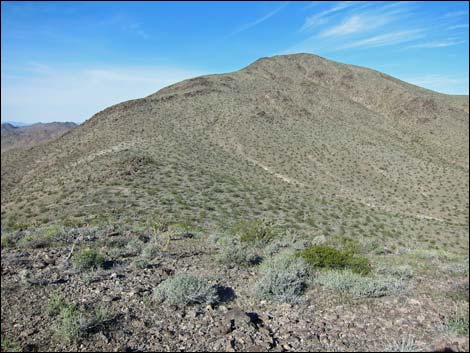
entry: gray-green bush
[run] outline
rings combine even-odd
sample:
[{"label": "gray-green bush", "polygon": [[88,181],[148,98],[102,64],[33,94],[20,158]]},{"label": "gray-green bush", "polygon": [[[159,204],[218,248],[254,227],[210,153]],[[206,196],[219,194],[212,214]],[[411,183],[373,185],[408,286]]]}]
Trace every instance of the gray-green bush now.
[{"label": "gray-green bush", "polygon": [[288,250],[284,251],[265,261],[260,267],[261,277],[254,288],[258,296],[283,302],[294,302],[298,301],[304,290],[307,284],[308,266],[305,260],[295,255],[294,251]]},{"label": "gray-green bush", "polygon": [[315,280],[315,282],[327,288],[340,292],[349,293],[356,297],[380,297],[389,295],[402,293],[405,289],[405,283],[402,279],[398,279],[393,277],[368,277],[360,275],[349,270],[345,270],[341,271],[326,271],[319,274]]},{"label": "gray-green bush", "polygon": [[165,300],[172,304],[184,306],[194,304],[215,304],[219,301],[219,297],[216,288],[210,284],[207,280],[190,274],[182,273],[169,278],[163,282],[155,289],[154,294],[157,300]]}]

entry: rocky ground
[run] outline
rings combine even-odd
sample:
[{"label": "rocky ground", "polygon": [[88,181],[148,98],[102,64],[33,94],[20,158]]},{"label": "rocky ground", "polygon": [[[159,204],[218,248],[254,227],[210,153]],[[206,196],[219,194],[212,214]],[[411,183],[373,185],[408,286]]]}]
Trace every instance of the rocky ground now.
[{"label": "rocky ground", "polygon": [[[167,250],[157,253],[146,268],[139,268],[134,265],[136,254],[124,250],[116,251],[116,244],[128,242],[129,234],[110,234],[103,239],[89,238],[76,243],[58,244],[44,248],[1,248],[1,318],[2,350],[45,351],[303,351],[469,351],[468,337],[452,328],[449,320],[457,309],[468,311],[468,272],[461,274],[446,272],[441,261],[431,257],[419,266],[409,258],[402,260],[415,266],[414,274],[407,285],[407,289],[402,295],[358,299],[328,290],[312,282],[298,303],[280,303],[256,297],[251,289],[259,277],[257,266],[246,268],[221,264],[215,260],[217,249],[203,236],[172,236]],[[221,302],[217,305],[176,306],[154,298],[153,291],[165,279],[182,272],[188,272],[206,278],[217,287]],[[99,324],[84,324],[78,337],[69,341],[57,333],[61,321],[47,310],[52,298],[57,295],[76,305],[84,323],[93,316],[97,308],[105,308],[106,316]],[[105,268],[93,271],[79,271],[71,265],[69,256],[73,247],[77,249],[92,246],[99,249],[107,259]],[[389,263],[394,254],[378,256],[374,263]]]}]

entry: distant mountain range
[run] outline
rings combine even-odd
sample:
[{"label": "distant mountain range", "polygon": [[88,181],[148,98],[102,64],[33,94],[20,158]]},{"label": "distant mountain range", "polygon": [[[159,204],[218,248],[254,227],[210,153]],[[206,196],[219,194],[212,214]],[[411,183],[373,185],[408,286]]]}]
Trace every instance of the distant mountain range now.
[{"label": "distant mountain range", "polygon": [[31,123],[27,123],[12,121],[3,121],[2,124],[8,124],[12,125],[16,127],[26,126],[31,125]]},{"label": "distant mountain range", "polygon": [[9,122],[1,124],[1,152],[3,153],[11,149],[26,149],[51,140],[60,136],[77,125],[72,122],[35,123],[37,124],[19,126],[18,123]]}]

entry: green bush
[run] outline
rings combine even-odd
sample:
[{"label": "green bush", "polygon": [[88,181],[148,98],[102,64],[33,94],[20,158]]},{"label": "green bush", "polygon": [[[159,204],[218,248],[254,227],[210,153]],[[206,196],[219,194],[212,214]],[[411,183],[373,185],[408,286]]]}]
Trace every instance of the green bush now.
[{"label": "green bush", "polygon": [[11,234],[2,234],[1,237],[1,247],[4,248],[13,248],[15,245],[16,244]]},{"label": "green bush", "polygon": [[53,294],[50,299],[47,305],[46,312],[49,316],[55,316],[59,315],[62,310],[68,306],[68,304],[63,297],[57,294]]},{"label": "green bush", "polygon": [[25,248],[43,248],[48,247],[52,245],[56,242],[60,241],[61,236],[65,234],[64,228],[58,225],[52,225],[42,228],[37,228],[30,231],[20,239],[17,242],[17,246]]},{"label": "green bush", "polygon": [[96,250],[88,248],[82,250],[73,256],[72,261],[74,267],[80,270],[85,270],[95,268],[103,267],[105,260],[103,256]]},{"label": "green bush", "polygon": [[361,274],[368,274],[371,270],[369,262],[365,257],[354,256],[353,252],[344,250],[338,250],[328,246],[322,245],[314,245],[298,253],[300,257],[304,258],[310,266],[315,268],[336,269],[343,269],[350,268],[353,272]]},{"label": "green bush", "polygon": [[283,302],[296,302],[305,289],[308,272],[308,266],[305,260],[296,256],[294,251],[286,250],[263,262],[261,269],[261,279],[256,283],[255,291],[258,296]]},{"label": "green bush", "polygon": [[58,322],[55,330],[56,334],[59,338],[66,341],[67,343],[71,343],[75,341],[80,337],[82,330],[81,324],[83,319],[78,311],[75,306],[68,305],[61,309],[59,316]]},{"label": "green bush", "polygon": [[467,308],[467,310],[463,309],[465,310],[457,310],[449,319],[447,323],[448,326],[451,331],[456,333],[458,335],[467,336],[468,338],[469,332],[469,313]]},{"label": "green bush", "polygon": [[157,299],[167,301],[172,304],[184,306],[194,304],[214,304],[219,301],[219,297],[217,291],[207,280],[188,274],[182,273],[169,278],[160,284],[155,290],[154,294]]},{"label": "green bush", "polygon": [[64,228],[58,225],[50,225],[42,230],[42,236],[46,238],[51,239],[56,238],[60,236],[64,233]]}]

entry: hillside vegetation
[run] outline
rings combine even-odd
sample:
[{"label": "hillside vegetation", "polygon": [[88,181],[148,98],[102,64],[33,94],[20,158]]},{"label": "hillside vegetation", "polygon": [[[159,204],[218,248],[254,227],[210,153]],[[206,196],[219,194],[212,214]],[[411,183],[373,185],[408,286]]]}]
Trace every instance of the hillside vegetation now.
[{"label": "hillside vegetation", "polygon": [[175,220],[207,225],[247,218],[264,217],[309,234],[341,234],[367,236],[377,240],[444,244],[456,248],[466,248],[468,227],[468,96],[449,96],[419,88],[372,70],[333,62],[313,55],[300,54],[261,59],[244,69],[233,73],[200,77],[175,84],[145,98],[126,102],[107,108],[57,140],[29,151],[13,151],[2,156],[2,227],[19,227],[61,221],[81,224],[126,219],[129,223],[160,212]]},{"label": "hillside vegetation", "polygon": [[237,72],[199,77],[174,84],[144,98],[113,105],[59,137],[28,149],[12,149],[1,154],[2,268],[2,350],[112,351],[468,351],[469,149],[469,96],[449,96],[414,86],[373,70],[339,63],[309,54],[265,57]]}]

